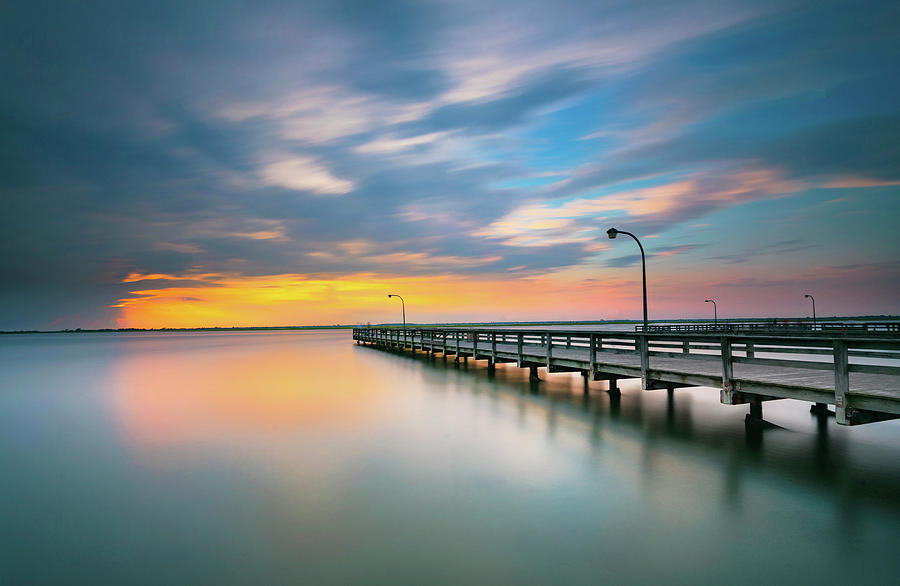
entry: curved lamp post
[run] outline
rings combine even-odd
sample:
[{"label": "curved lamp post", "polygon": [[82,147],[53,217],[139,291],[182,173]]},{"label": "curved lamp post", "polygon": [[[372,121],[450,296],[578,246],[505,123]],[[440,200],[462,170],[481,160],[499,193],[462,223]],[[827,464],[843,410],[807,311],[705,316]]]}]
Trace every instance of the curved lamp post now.
[{"label": "curved lamp post", "polygon": [[813,324],[815,330],[816,324],[816,317],[815,300],[813,296],[809,294],[805,294],[804,296],[805,298],[809,298],[812,302],[812,306]]},{"label": "curved lamp post", "polygon": [[405,317],[405,302],[400,295],[392,294],[387,294],[388,298],[396,297],[401,300],[402,311],[403,325],[403,331],[404,347],[407,340],[406,326]]},{"label": "curved lamp post", "polygon": [[607,232],[609,239],[615,239],[618,234],[624,234],[633,238],[637,243],[640,249],[642,262],[643,306],[643,318],[644,332],[648,331],[647,295],[646,274],[646,263],[644,250],[640,242],[636,236],[629,232],[619,230],[615,228],[610,228]]},{"label": "curved lamp post", "polygon": [[403,323],[403,327],[404,331],[406,329],[405,314],[405,303],[403,299],[400,295],[394,294],[387,294],[388,298],[396,297],[397,298],[401,300],[402,312]]},{"label": "curved lamp post", "polygon": [[714,300],[710,299],[706,299],[705,302],[708,302],[713,304],[714,308],[714,322],[716,329],[717,327],[717,308],[716,303]]}]

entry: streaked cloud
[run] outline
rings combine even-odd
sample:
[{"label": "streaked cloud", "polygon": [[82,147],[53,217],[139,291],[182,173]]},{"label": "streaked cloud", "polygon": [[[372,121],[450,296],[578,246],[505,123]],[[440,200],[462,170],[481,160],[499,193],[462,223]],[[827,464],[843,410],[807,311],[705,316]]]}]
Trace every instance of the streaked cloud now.
[{"label": "streaked cloud", "polygon": [[597,225],[599,221],[615,222],[625,218],[632,222],[660,225],[686,221],[720,208],[739,205],[757,199],[790,194],[803,189],[804,185],[785,180],[777,171],[770,169],[739,170],[719,176],[714,173],[696,174],[684,179],[636,189],[612,190],[608,194],[591,197],[574,198],[563,202],[545,202],[529,204],[515,209],[502,218],[481,229],[474,231],[471,235],[500,240],[509,245],[537,245],[561,242],[581,242],[590,240],[598,234]]},{"label": "streaked cloud", "polygon": [[265,164],[260,173],[263,182],[268,185],[299,191],[309,191],[319,195],[343,195],[353,190],[355,186],[352,181],[336,177],[323,163],[312,157],[294,155]]},{"label": "streaked cloud", "polygon": [[[537,318],[535,290],[553,291],[563,307],[566,288],[624,316],[634,306],[629,296],[636,251],[604,235],[612,224],[641,235],[655,276],[672,285],[654,292],[661,309],[677,312],[678,288],[716,288],[722,274],[762,293],[743,297],[747,306],[790,313],[789,284],[827,287],[847,308],[864,299],[874,313],[898,312],[895,223],[900,214],[900,119],[896,6],[888,1],[852,6],[839,2],[580,2],[382,2],[366,6],[329,2],[226,4],[201,2],[138,17],[131,6],[11,4],[0,10],[0,72],[8,82],[0,96],[0,243],[0,328],[126,323],[230,323],[229,311],[255,323],[357,319],[357,302],[343,295],[339,304],[312,292],[373,286],[365,314],[379,320],[377,287],[408,287],[439,316],[442,302],[465,317],[481,309]],[[515,292],[522,303],[509,305],[498,292],[490,303],[464,293],[481,282]],[[430,279],[459,297],[433,295],[426,284]],[[833,266],[864,266],[850,278]],[[866,229],[849,234],[844,225],[849,218]],[[578,316],[596,316],[586,304]]]},{"label": "streaked cloud", "polygon": [[447,136],[448,132],[434,132],[420,135],[401,138],[394,136],[388,136],[382,137],[355,147],[356,152],[365,154],[374,153],[379,154],[401,152],[419,146],[432,144]]}]

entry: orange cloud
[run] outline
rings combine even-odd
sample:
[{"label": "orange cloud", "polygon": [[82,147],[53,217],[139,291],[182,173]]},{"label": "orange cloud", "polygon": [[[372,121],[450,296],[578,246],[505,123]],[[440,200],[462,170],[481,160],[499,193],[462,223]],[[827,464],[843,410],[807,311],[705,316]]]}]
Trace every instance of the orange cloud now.
[{"label": "orange cloud", "polygon": [[144,274],[136,272],[132,272],[120,282],[125,283],[137,282],[144,280],[180,280],[181,278],[170,275],[154,273],[152,274]]},{"label": "orange cloud", "polygon": [[263,230],[265,231],[247,232],[232,232],[230,235],[234,237],[256,240],[273,240],[284,241],[289,240],[281,230]]}]

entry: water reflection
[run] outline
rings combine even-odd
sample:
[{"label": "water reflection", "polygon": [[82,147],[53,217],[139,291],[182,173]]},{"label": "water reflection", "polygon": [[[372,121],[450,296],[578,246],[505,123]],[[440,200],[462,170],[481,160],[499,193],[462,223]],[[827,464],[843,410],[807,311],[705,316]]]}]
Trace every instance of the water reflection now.
[{"label": "water reflection", "polygon": [[[299,428],[322,427],[359,427],[368,416],[370,407],[389,382],[372,372],[364,386],[335,358],[333,350],[326,346],[302,347],[254,343],[250,348],[238,347],[211,353],[205,346],[166,348],[166,341],[159,341],[160,348],[145,348],[123,357],[112,371],[111,385],[116,391],[115,402],[123,431],[129,440],[139,445],[172,444],[208,441],[215,438],[248,431],[271,433]],[[323,385],[323,372],[328,372],[327,387]],[[303,359],[298,361],[298,352],[303,352]]]},{"label": "water reflection", "polygon": [[[719,406],[717,390],[699,388],[650,391],[642,391],[637,380],[619,380],[623,394],[607,393],[608,382],[590,382],[588,393],[583,392],[586,380],[576,373],[541,373],[541,382],[529,381],[526,370],[511,364],[498,364],[494,373],[489,372],[484,362],[461,362],[460,366],[419,353],[401,352],[368,347],[363,350],[388,354],[395,359],[420,364],[432,376],[453,377],[457,387],[470,387],[474,393],[485,392],[485,386],[493,392],[515,394],[518,398],[519,423],[525,425],[525,398],[546,409],[546,421],[542,431],[552,438],[561,425],[585,423],[588,441],[595,445],[610,439],[609,430],[627,437],[640,436],[643,483],[651,483],[668,472],[658,469],[671,461],[672,441],[691,451],[702,450],[716,460],[706,464],[721,465],[723,500],[729,507],[743,507],[742,484],[748,475],[777,474],[785,481],[805,485],[811,490],[829,493],[842,524],[853,524],[857,502],[872,502],[900,513],[900,468],[896,459],[900,428],[897,422],[888,422],[897,436],[888,445],[857,443],[847,435],[859,432],[860,428],[838,428],[832,415],[808,413],[806,403],[787,401],[792,412],[787,422],[804,430],[795,431],[770,423],[763,427],[743,426],[744,409]],[[697,416],[709,419],[696,423]]]}]

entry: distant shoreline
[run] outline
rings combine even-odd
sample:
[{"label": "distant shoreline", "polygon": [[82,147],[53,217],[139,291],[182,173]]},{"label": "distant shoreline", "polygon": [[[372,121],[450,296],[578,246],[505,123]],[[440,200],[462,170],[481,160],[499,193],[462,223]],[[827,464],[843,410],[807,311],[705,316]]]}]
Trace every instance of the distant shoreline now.
[{"label": "distant shoreline", "polygon": [[[192,328],[119,328],[43,330],[22,330],[0,331],[0,335],[23,334],[98,333],[170,332],[232,332],[257,331],[337,330],[351,329],[368,325],[382,327],[401,327],[400,323],[382,323],[378,324],[346,324],[324,325],[282,326],[202,327]],[[582,321],[528,321],[425,323],[408,323],[407,327],[457,327],[512,326],[607,325],[640,324],[641,320],[586,320]],[[819,317],[818,322],[853,321],[900,321],[900,316],[890,315],[869,315],[867,316],[838,316],[825,318]],[[720,319],[719,323],[733,323],[766,322],[775,319],[780,321],[799,322],[811,321],[810,317],[769,317],[767,318],[746,318]],[[655,319],[651,323],[705,323],[711,320],[696,318],[683,318],[679,319]]]}]

